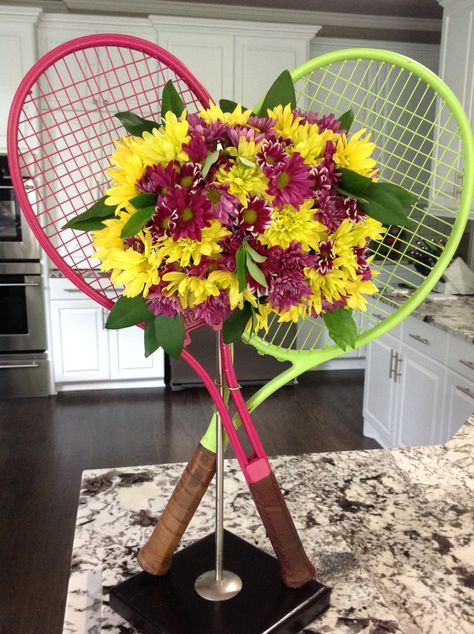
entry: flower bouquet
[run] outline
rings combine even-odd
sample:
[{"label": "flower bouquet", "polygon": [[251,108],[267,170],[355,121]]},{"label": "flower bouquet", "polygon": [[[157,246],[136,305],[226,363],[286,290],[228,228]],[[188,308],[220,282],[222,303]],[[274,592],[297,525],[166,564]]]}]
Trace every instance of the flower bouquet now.
[{"label": "flower bouquet", "polygon": [[355,345],[356,329],[351,310],[365,310],[366,297],[376,293],[368,247],[370,241],[382,239],[386,225],[406,225],[405,208],[413,204],[413,195],[396,185],[378,182],[373,142],[364,128],[349,136],[353,115],[350,110],[341,116],[297,110],[291,75],[286,70],[276,81],[261,104],[252,110],[225,100],[189,115],[171,81],[163,87],[161,121],[148,121],[128,111],[116,114],[129,134],[118,139],[107,170],[111,185],[91,208],[68,222],[64,227],[93,232],[93,244],[100,267],[123,292],[107,319],[107,328],[121,328],[144,322],[145,354],[149,355],[161,346],[169,355],[180,357],[185,338],[185,325],[203,321],[214,329],[222,329],[226,344],[239,339],[244,333],[268,329],[268,319],[274,312],[280,322],[297,322],[309,317],[323,319],[333,340],[343,349]]}]

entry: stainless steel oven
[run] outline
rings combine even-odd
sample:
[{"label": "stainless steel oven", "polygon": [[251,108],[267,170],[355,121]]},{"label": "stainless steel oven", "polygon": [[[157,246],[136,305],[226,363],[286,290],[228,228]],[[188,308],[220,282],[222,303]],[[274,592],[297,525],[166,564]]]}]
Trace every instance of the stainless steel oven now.
[{"label": "stainless steel oven", "polygon": [[46,348],[46,335],[44,297],[39,262],[0,262],[0,353],[33,352],[43,352]]},{"label": "stainless steel oven", "polygon": [[[3,155],[0,158],[0,260],[39,260],[40,256],[39,246],[37,241],[30,229],[22,213],[15,194],[10,177],[8,166],[7,157]],[[28,182],[24,184],[28,189]]]}]

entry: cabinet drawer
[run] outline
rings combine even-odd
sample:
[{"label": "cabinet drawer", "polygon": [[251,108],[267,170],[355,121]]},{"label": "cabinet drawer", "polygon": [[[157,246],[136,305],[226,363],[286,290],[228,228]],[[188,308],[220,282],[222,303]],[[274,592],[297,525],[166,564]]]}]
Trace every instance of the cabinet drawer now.
[{"label": "cabinet drawer", "polygon": [[[82,290],[78,288],[67,278],[49,278],[50,300],[81,300],[88,299],[88,297]],[[116,295],[115,291],[111,291],[108,295],[111,299],[115,299]],[[120,293],[122,287],[116,287]]]},{"label": "cabinet drawer", "polygon": [[449,336],[448,353],[448,367],[470,380],[474,382],[474,344],[462,339],[457,338],[451,335]]},{"label": "cabinet drawer", "polygon": [[445,364],[447,359],[448,337],[447,333],[442,330],[413,317],[409,317],[402,323],[402,341],[408,346],[432,358],[441,363]]}]

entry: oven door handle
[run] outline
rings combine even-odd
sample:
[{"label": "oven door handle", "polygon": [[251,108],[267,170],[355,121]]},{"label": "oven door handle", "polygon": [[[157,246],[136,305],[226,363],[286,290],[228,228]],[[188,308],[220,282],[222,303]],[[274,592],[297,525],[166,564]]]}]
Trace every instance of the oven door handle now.
[{"label": "oven door handle", "polygon": [[6,365],[0,365],[0,369],[8,369],[29,368],[34,368],[39,367],[40,363],[32,362],[34,363],[26,364]]},{"label": "oven door handle", "polygon": [[23,283],[0,283],[0,287],[35,287],[40,286],[40,282],[27,282]]}]

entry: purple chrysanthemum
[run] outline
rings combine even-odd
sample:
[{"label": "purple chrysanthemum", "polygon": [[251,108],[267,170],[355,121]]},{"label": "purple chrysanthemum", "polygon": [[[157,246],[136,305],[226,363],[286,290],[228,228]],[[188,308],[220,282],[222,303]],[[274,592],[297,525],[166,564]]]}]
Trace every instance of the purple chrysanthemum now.
[{"label": "purple chrysanthemum", "polygon": [[348,218],[355,224],[361,221],[366,216],[365,212],[358,207],[357,200],[349,197],[343,198],[343,204],[345,212],[346,217]]},{"label": "purple chrysanthemum", "polygon": [[226,184],[219,184],[213,183],[206,189],[203,192],[210,202],[212,214],[225,226],[231,226],[232,223],[236,215],[236,210],[240,203],[238,199],[228,191],[230,185]]},{"label": "purple chrysanthemum", "polygon": [[203,137],[199,134],[195,134],[191,139],[189,143],[182,146],[183,150],[187,153],[189,158],[191,162],[197,163],[203,161],[207,157],[208,147],[205,142]]},{"label": "purple chrysanthemum", "polygon": [[156,286],[151,288],[150,292],[147,298],[148,307],[152,310],[155,316],[162,315],[169,317],[174,317],[183,313],[183,310],[179,298],[175,295],[168,297],[164,295],[160,287]]},{"label": "purple chrysanthemum", "polygon": [[260,265],[265,275],[278,276],[287,272],[291,271],[301,275],[305,267],[314,267],[314,256],[301,252],[301,244],[293,241],[287,249],[283,249],[277,246],[272,247],[265,252],[266,260]]},{"label": "purple chrysanthemum", "polygon": [[309,285],[306,281],[302,272],[291,270],[272,279],[269,285],[268,292],[268,300],[272,302],[273,307],[280,311],[284,311],[288,310],[292,307],[302,303],[306,297],[311,296],[312,291]]},{"label": "purple chrysanthemum", "polygon": [[354,247],[353,250],[356,256],[358,268],[356,272],[357,276],[361,276],[364,281],[371,280],[372,278],[372,272],[368,263],[367,258],[368,253],[366,245],[362,247]]},{"label": "purple chrysanthemum", "polygon": [[305,200],[312,197],[312,193],[311,189],[312,183],[309,169],[305,164],[303,158],[298,152],[294,152],[289,159],[282,163],[278,163],[269,179],[267,192],[274,197],[273,204],[280,207],[288,203],[297,209]]},{"label": "purple chrysanthemum", "polygon": [[294,115],[302,118],[302,124],[306,123],[314,124],[318,125],[319,131],[321,132],[325,130],[331,130],[336,133],[341,131],[340,127],[340,123],[333,114],[320,116],[315,112],[305,112],[299,109],[294,109],[293,112]]},{"label": "purple chrysanthemum", "polygon": [[226,126],[220,121],[216,121],[207,123],[196,114],[188,114],[189,133],[192,137],[197,134],[203,137],[208,149],[212,147],[214,151],[216,141],[223,141],[226,137]]},{"label": "purple chrysanthemum", "polygon": [[163,199],[161,196],[161,202],[158,203],[155,213],[152,218],[149,227],[153,243],[155,243],[159,237],[166,235],[170,235],[169,227],[171,211],[166,205],[162,204]]},{"label": "purple chrysanthemum", "polygon": [[255,236],[261,234],[269,227],[271,223],[272,207],[266,200],[257,196],[255,196],[248,200],[247,207],[240,207],[237,214],[237,223],[241,228]]},{"label": "purple chrysanthemum", "polygon": [[247,124],[257,129],[261,132],[265,134],[267,138],[276,136],[276,131],[272,130],[273,126],[276,124],[277,120],[266,117],[260,117],[253,115],[248,118]]},{"label": "purple chrysanthemum", "polygon": [[334,232],[339,226],[346,216],[345,208],[341,197],[330,193],[320,191],[317,199],[318,209],[315,214],[315,219],[325,225],[330,233]]},{"label": "purple chrysanthemum", "polygon": [[195,318],[199,320],[204,320],[212,329],[218,329],[231,313],[229,298],[228,293],[223,290],[216,296],[211,296],[203,302],[195,307],[193,311]]},{"label": "purple chrysanthemum", "polygon": [[180,172],[177,179],[177,184],[181,187],[193,190],[202,187],[206,184],[204,179],[202,176],[201,164],[189,162],[181,165]]},{"label": "purple chrysanthemum", "polygon": [[180,165],[176,162],[172,161],[165,168],[163,165],[159,164],[147,167],[143,176],[137,181],[136,185],[139,191],[146,193],[165,193],[177,183],[177,166]]}]

